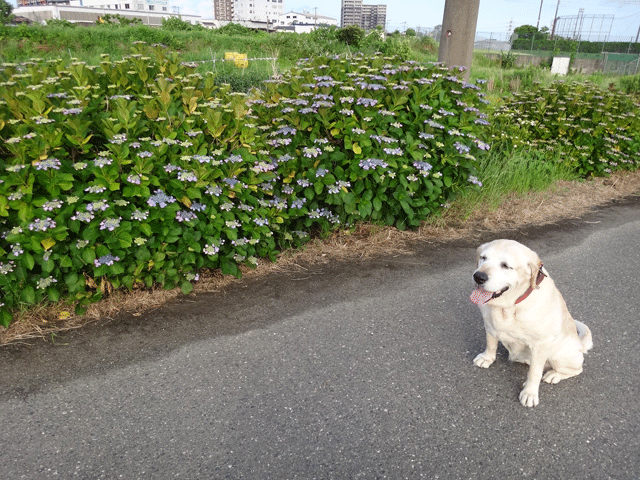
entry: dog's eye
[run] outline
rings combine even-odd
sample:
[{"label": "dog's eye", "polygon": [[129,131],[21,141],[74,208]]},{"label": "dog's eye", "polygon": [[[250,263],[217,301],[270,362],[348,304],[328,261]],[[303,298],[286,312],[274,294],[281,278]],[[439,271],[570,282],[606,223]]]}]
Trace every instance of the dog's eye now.
[{"label": "dog's eye", "polygon": [[509,266],[506,262],[502,262],[501,264],[501,268],[506,269],[511,269],[511,267],[509,267]]},{"label": "dog's eye", "polygon": [[487,260],[486,259],[486,256],[483,255],[478,258],[483,261]]}]

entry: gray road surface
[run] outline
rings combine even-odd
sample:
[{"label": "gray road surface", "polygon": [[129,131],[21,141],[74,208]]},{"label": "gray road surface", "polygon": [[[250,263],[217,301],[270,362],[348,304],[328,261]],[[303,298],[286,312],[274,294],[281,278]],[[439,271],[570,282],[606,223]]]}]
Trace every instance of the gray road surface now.
[{"label": "gray road surface", "polygon": [[[527,367],[507,362],[504,349],[489,370],[473,367],[472,358],[483,349],[484,335],[480,314],[469,298],[476,240],[416,246],[414,255],[308,266],[307,270],[243,282],[220,293],[184,298],[141,317],[125,316],[44,342],[0,348],[0,479],[376,479],[515,479],[640,479],[640,198],[636,198],[560,224],[501,235],[519,240],[537,251],[560,289],[573,315],[591,327],[596,347],[586,356],[584,373],[557,385],[542,384],[539,407],[527,410],[517,400]],[[481,241],[496,237],[483,234]]]}]

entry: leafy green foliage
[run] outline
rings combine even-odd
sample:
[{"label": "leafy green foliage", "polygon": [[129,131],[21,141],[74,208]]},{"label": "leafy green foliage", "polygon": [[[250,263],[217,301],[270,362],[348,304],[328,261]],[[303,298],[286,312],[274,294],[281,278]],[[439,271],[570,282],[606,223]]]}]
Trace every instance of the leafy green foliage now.
[{"label": "leafy green foliage", "polygon": [[506,52],[502,51],[504,52],[500,52],[500,57],[499,64],[500,62],[500,67],[504,69],[510,69],[515,67],[516,63],[516,58],[514,54],[510,51]]},{"label": "leafy green foliage", "polygon": [[620,84],[623,91],[628,94],[636,96],[640,95],[640,75],[634,75],[632,76],[627,76],[620,78]]},{"label": "leafy green foliage", "polygon": [[48,19],[45,24],[49,27],[74,28],[78,27],[77,26],[76,24],[64,19]]},{"label": "leafy green foliage", "polygon": [[131,18],[118,14],[105,14],[99,18],[95,23],[99,25],[114,26],[128,26],[142,23],[142,19],[133,17]]},{"label": "leafy green foliage", "polygon": [[365,37],[365,31],[360,27],[356,25],[348,25],[338,30],[337,35],[338,40],[348,45],[353,46],[357,48]]},{"label": "leafy green foliage", "polygon": [[546,88],[538,84],[523,93],[517,93],[495,112],[492,118],[492,132],[506,148],[534,148],[544,151],[558,151],[562,153],[561,161],[572,167],[580,177],[600,176],[622,169],[634,169],[640,167],[640,119],[638,106],[631,97],[617,92],[601,89],[592,84],[555,82]]},{"label": "leafy green foliage", "polygon": [[9,324],[12,310],[20,305],[65,299],[76,303],[78,312],[113,288],[162,286],[190,292],[199,270],[219,268],[226,274],[239,275],[239,264],[255,265],[260,257],[275,258],[279,248],[298,245],[313,234],[362,221],[394,224],[401,228],[416,226],[451,197],[475,185],[475,153],[489,147],[479,139],[485,123],[478,86],[461,81],[455,73],[436,65],[425,66],[389,57],[319,58],[299,65],[284,78],[270,81],[265,89],[248,96],[215,85],[215,75],[196,73],[196,64],[182,62],[179,55],[162,47],[136,43],[131,56],[113,62],[107,54],[98,68],[81,62],[35,60],[21,65],[3,64],[0,70],[0,171],[4,172],[0,186],[0,284],[0,323]]},{"label": "leafy green foliage", "polygon": [[181,19],[180,17],[173,16],[166,18],[162,17],[162,28],[167,30],[182,31],[190,31],[198,29],[204,29],[201,24],[194,25]]},{"label": "leafy green foliage", "polygon": [[0,24],[5,24],[10,22],[12,18],[12,14],[13,6],[5,0],[0,0]]}]

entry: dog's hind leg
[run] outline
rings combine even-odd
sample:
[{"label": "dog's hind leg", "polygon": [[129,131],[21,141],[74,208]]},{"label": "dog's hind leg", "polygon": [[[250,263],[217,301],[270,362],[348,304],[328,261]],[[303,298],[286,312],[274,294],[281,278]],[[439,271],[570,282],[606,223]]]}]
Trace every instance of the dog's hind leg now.
[{"label": "dog's hind leg", "polygon": [[582,372],[583,355],[580,351],[576,351],[573,355],[559,358],[550,359],[551,369],[544,374],[543,379],[546,383],[555,384],[565,379],[578,375]]}]

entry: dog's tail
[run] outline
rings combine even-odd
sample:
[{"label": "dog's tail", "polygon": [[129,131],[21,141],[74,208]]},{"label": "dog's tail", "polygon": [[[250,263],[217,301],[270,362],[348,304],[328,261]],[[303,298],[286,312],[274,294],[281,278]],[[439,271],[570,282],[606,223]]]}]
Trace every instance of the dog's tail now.
[{"label": "dog's tail", "polygon": [[579,321],[575,320],[578,335],[582,345],[582,352],[585,353],[593,347],[592,335],[590,329],[583,323]]}]

